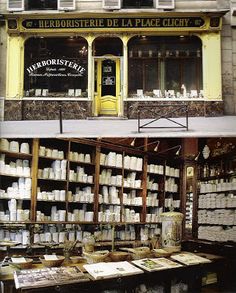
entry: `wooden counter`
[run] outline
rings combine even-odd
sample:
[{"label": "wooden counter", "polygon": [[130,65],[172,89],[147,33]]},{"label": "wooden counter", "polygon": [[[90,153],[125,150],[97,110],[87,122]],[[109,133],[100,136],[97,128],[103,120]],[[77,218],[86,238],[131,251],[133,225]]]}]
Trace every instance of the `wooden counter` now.
[{"label": "wooden counter", "polygon": [[[200,256],[206,257],[212,261],[212,263],[187,266],[171,269],[153,272],[144,272],[144,274],[121,277],[117,277],[106,279],[93,281],[91,280],[80,283],[43,287],[45,288],[22,289],[16,290],[14,287],[13,273],[14,269],[8,266],[4,267],[1,274],[0,279],[3,283],[5,287],[4,293],[17,292],[51,293],[56,292],[62,292],[69,293],[78,292],[78,288],[80,293],[87,292],[101,292],[108,289],[116,289],[130,291],[141,284],[155,285],[159,284],[165,287],[168,293],[171,286],[171,280],[181,281],[188,284],[189,292],[195,292],[200,290],[202,278],[207,271],[214,271],[221,276],[224,269],[225,258],[218,256],[209,254],[199,253]],[[80,263],[76,264],[65,264],[66,266],[77,265],[84,272],[85,272],[83,268],[84,263]],[[38,269],[43,268],[42,264],[34,264],[32,268]]]}]

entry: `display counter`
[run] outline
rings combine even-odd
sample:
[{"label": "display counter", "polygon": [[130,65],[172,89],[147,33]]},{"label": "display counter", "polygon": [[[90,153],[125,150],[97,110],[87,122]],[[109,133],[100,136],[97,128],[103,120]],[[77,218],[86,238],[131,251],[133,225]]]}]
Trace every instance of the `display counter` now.
[{"label": "display counter", "polygon": [[[90,280],[71,284],[67,283],[60,285],[47,286],[40,288],[20,289],[16,290],[14,287],[13,274],[13,269],[8,266],[2,268],[1,281],[4,286],[4,292],[61,292],[79,292],[104,292],[107,290],[114,292],[130,292],[136,288],[137,291],[140,288],[157,288],[154,290],[164,290],[161,292],[169,292],[173,286],[183,286],[187,292],[199,292],[202,285],[202,278],[209,272],[214,272],[217,274],[218,284],[219,288],[224,288],[224,276],[226,261],[223,257],[209,254],[198,254],[207,258],[212,262],[201,264],[184,266],[166,270],[151,272],[144,272],[143,274],[133,275],[122,277],[116,277],[107,279],[95,280]],[[83,267],[84,263],[77,264],[72,264],[79,267],[83,271],[86,276],[88,276]],[[39,264],[33,264],[33,269],[41,269],[43,265]],[[67,266],[71,266],[71,264],[67,264]]]}]

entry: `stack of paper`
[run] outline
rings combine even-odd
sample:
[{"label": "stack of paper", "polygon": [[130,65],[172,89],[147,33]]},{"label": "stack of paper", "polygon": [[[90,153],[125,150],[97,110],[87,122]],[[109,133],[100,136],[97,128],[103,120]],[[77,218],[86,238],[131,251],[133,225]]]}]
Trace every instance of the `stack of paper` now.
[{"label": "stack of paper", "polygon": [[84,267],[86,270],[95,280],[100,279],[106,278],[119,277],[143,273],[143,271],[137,268],[128,262],[126,261],[122,261],[124,262],[116,262],[110,263],[100,262],[100,263],[84,265]]},{"label": "stack of paper", "polygon": [[212,262],[208,259],[203,257],[201,257],[193,253],[187,252],[181,252],[183,253],[176,254],[171,256],[171,258],[183,264],[188,265],[192,265],[204,263],[208,263]]},{"label": "stack of paper", "polygon": [[155,271],[163,270],[168,269],[180,267],[182,267],[182,265],[165,258],[144,258],[146,259],[136,260],[131,262],[143,269],[150,272]]}]

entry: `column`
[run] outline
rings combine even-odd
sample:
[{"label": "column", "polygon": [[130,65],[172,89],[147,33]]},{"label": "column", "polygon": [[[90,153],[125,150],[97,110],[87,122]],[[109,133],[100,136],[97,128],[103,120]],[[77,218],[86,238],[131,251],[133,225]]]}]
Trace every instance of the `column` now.
[{"label": "column", "polygon": [[120,102],[120,113],[118,113],[119,116],[123,115],[124,109],[124,104],[123,106],[124,100],[126,100],[128,96],[128,42],[130,37],[129,37],[126,35],[122,37],[123,45],[123,87],[121,92],[124,93],[121,95]]},{"label": "column", "polygon": [[20,36],[8,36],[7,39],[7,59],[6,82],[6,98],[9,99],[19,99],[23,97],[23,93],[24,71],[24,38]]},{"label": "column", "polygon": [[205,99],[210,100],[222,100],[222,87],[221,64],[221,43],[220,32],[211,32],[200,36],[202,41],[202,45],[203,79],[203,87],[204,95]]},{"label": "column", "polygon": [[92,45],[94,38],[93,36],[88,36],[86,39],[88,43],[88,99],[93,102],[92,109],[93,113],[91,114],[94,114],[95,108],[94,104],[93,89],[94,72],[93,68],[94,69],[92,54]]}]

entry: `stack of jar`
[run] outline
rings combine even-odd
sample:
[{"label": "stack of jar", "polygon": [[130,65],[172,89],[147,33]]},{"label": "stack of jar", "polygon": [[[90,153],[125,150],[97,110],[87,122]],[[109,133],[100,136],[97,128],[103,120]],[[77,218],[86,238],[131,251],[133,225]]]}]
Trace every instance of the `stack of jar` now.
[{"label": "stack of jar", "polygon": [[65,160],[55,160],[51,165],[51,167],[50,168],[38,169],[38,178],[42,179],[61,180],[66,180],[66,169],[67,161]]},{"label": "stack of jar", "polygon": [[73,195],[71,191],[68,191],[68,201],[71,202],[89,203],[93,203],[94,201],[94,193],[92,193],[92,188],[89,186],[85,186],[87,187],[83,187],[81,191],[80,188],[81,187],[76,187],[75,195],[74,193]]},{"label": "stack of jar", "polygon": [[99,176],[99,183],[102,184],[117,186],[121,186],[122,184],[122,175],[112,175],[112,170],[110,169],[105,169],[103,170],[102,170],[100,175]]},{"label": "stack of jar", "polygon": [[147,171],[148,173],[152,173],[162,175],[164,174],[164,166],[162,165],[151,164],[147,166]]},{"label": "stack of jar", "polygon": [[98,221],[101,222],[120,222],[120,219],[121,207],[117,205],[107,205],[109,206],[100,205],[98,213]]},{"label": "stack of jar", "polygon": [[17,231],[5,229],[0,229],[0,239],[3,241],[13,241],[23,245],[27,245],[30,244],[30,233],[28,230],[20,229]]},{"label": "stack of jar", "polygon": [[143,163],[143,159],[141,158],[136,157],[132,156],[128,156],[128,155],[124,157],[124,168],[130,170],[142,171]]},{"label": "stack of jar", "polygon": [[236,178],[232,178],[228,180],[221,179],[217,180],[212,180],[205,182],[201,182],[200,185],[200,193],[204,193],[215,192],[225,191],[236,190]]},{"label": "stack of jar", "polygon": [[208,193],[206,194],[201,194],[199,195],[198,206],[200,208],[231,208],[236,207],[236,195],[235,195],[232,193],[227,194],[227,195],[224,193]]},{"label": "stack of jar", "polygon": [[31,191],[32,183],[31,178],[19,178],[17,182],[13,182],[11,186],[7,187],[7,190],[0,190],[0,198],[6,198],[25,199],[30,199],[31,197]]},{"label": "stack of jar", "polygon": [[51,192],[47,191],[42,191],[41,192],[40,187],[38,187],[37,192],[37,200],[48,201],[63,201],[63,203],[66,199],[66,191],[64,190],[52,190]]},{"label": "stack of jar", "polygon": [[123,193],[123,204],[126,205],[142,206],[142,197],[138,196],[137,197],[137,193],[136,190],[131,190],[130,193]]},{"label": "stack of jar", "polygon": [[166,178],[165,185],[165,191],[170,192],[178,192],[178,186],[175,182],[175,179],[173,178],[168,178],[167,180]]},{"label": "stack of jar", "polygon": [[136,179],[136,172],[132,172],[128,174],[126,179],[125,177],[124,180],[124,187],[137,188],[141,188],[141,181],[140,179]]},{"label": "stack of jar", "polygon": [[0,221],[7,222],[9,221],[14,222],[22,222],[29,221],[30,219],[30,210],[28,209],[23,209],[22,206],[23,202],[20,200],[16,201],[16,199],[12,199],[8,201],[8,210],[5,211],[7,212],[1,211],[0,212]]},{"label": "stack of jar", "polygon": [[99,194],[99,203],[102,204],[102,203],[107,204],[115,204],[119,205],[120,204],[119,191],[115,186],[109,186],[111,187],[106,186],[102,186],[102,194]]},{"label": "stack of jar", "polygon": [[91,155],[87,153],[86,154],[82,153],[74,152],[70,151],[69,154],[69,160],[77,162],[90,163],[91,163]]},{"label": "stack of jar", "polygon": [[56,159],[63,160],[64,158],[64,152],[57,149],[53,149],[44,147],[45,146],[40,146],[39,149],[39,156],[51,158]]},{"label": "stack of jar", "polygon": [[153,181],[155,180],[154,179],[150,179],[149,175],[147,178],[147,189],[153,190],[154,191],[158,191],[158,183]]},{"label": "stack of jar", "polygon": [[17,159],[16,162],[11,161],[9,164],[6,164],[5,161],[5,154],[1,154],[0,157],[0,173],[7,175],[19,176],[26,177],[30,177],[31,175],[31,169],[29,165],[29,160],[25,160]]},{"label": "stack of jar", "polygon": [[69,181],[74,182],[90,183],[91,185],[93,182],[93,176],[85,173],[84,167],[78,166],[77,167],[76,171],[72,170],[69,170]]},{"label": "stack of jar", "polygon": [[146,201],[146,205],[148,206],[155,207],[159,206],[159,200],[157,199],[158,195],[158,193],[156,193],[148,192],[147,194]]}]

